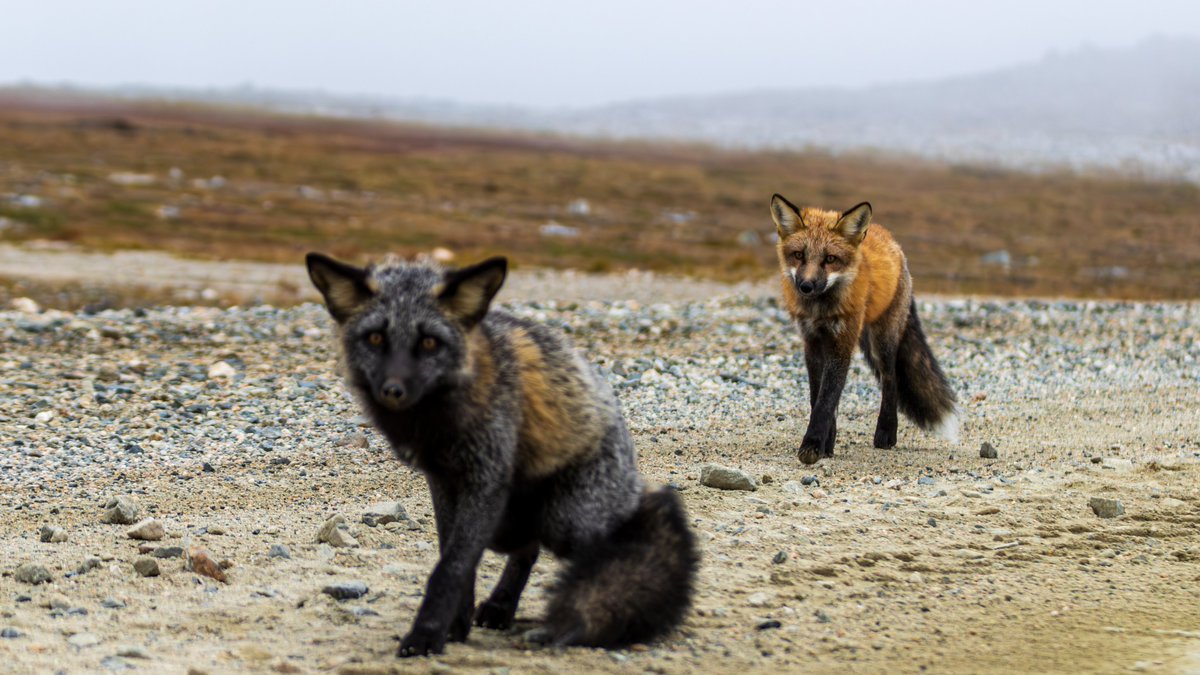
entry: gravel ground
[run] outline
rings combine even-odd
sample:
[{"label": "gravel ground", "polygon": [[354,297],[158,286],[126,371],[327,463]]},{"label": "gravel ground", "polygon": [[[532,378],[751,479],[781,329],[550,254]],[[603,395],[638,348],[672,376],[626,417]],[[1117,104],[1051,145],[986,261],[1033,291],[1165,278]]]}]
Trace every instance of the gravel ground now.
[{"label": "gravel ground", "polygon": [[[696,611],[679,634],[659,644],[632,650],[529,650],[520,637],[540,613],[556,564],[539,563],[513,633],[480,630],[441,657],[413,662],[394,661],[395,636],[407,629],[437,553],[431,508],[422,480],[390,459],[382,438],[366,426],[337,378],[329,320],[317,305],[221,309],[174,307],[146,310],[0,312],[0,445],[0,657],[13,672],[140,670],[152,672],[506,672],[881,671],[1200,672],[1200,308],[1194,305],[940,299],[919,305],[927,332],[964,404],[963,439],[956,447],[902,423],[896,450],[870,448],[879,393],[863,364],[855,362],[840,408],[838,457],[804,468],[793,454],[807,418],[806,385],[799,337],[764,286],[732,287],[631,275],[612,277],[518,275],[502,295],[511,311],[563,327],[604,370],[622,398],[647,476],[682,489],[705,554]],[[166,527],[159,542],[130,539],[125,525],[104,523],[105,504],[125,496]],[[199,549],[226,565],[226,584],[188,569],[177,551],[157,551],[158,576],[142,576],[139,547]],[[709,462],[739,469],[756,480],[756,491],[725,491],[699,484],[701,467]],[[337,547],[316,541],[323,522],[341,513],[357,546]],[[368,505],[398,500],[408,517],[373,528],[360,521]],[[321,590],[341,581],[365,583],[363,597],[338,601]],[[1088,505],[1092,498],[1118,500],[1123,514],[1103,519]],[[489,553],[481,570],[480,593],[498,577],[500,561]],[[44,566],[52,580],[31,585],[28,564]],[[41,541],[42,526],[60,527],[67,541]],[[984,441],[996,449],[996,460],[979,457]]]}]

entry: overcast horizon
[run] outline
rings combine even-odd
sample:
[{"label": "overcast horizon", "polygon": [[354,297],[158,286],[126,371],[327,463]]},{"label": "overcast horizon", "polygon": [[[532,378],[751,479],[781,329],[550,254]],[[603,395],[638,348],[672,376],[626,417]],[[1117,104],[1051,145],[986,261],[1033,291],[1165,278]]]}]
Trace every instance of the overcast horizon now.
[{"label": "overcast horizon", "polygon": [[1136,4],[1074,0],[961,3],[940,0],[912,3],[860,0],[832,5],[767,0],[697,4],[676,0],[648,3],[618,0],[600,5],[578,5],[539,0],[510,5],[474,1],[415,6],[348,2],[335,7],[316,1],[238,3],[227,0],[154,4],[128,0],[94,4],[51,0],[30,4],[4,0],[0,5],[10,29],[0,47],[0,83],[109,87],[127,85],[194,88],[253,86],[266,89],[319,90],[334,94],[440,99],[465,103],[549,107],[577,107],[635,100],[774,88],[851,87],[942,79],[1033,62],[1054,51],[1131,46],[1155,34],[1171,37],[1200,37],[1200,5],[1174,0],[1148,0]]}]

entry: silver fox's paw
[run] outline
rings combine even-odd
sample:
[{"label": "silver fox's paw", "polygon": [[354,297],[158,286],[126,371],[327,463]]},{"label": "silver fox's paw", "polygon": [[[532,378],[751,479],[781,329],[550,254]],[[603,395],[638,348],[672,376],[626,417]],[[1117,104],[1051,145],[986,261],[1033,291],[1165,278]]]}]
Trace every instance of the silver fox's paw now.
[{"label": "silver fox's paw", "polygon": [[815,445],[803,445],[797,450],[797,455],[799,459],[803,464],[810,465],[818,462],[822,455],[821,448]]},{"label": "silver fox's paw", "polygon": [[404,637],[397,652],[397,656],[403,658],[443,653],[446,639],[445,631],[435,631],[424,628],[414,627],[412,631]]},{"label": "silver fox's paw", "polygon": [[513,624],[515,613],[515,606],[496,603],[489,600],[479,606],[474,618],[475,625],[490,629],[503,630],[510,628]]}]

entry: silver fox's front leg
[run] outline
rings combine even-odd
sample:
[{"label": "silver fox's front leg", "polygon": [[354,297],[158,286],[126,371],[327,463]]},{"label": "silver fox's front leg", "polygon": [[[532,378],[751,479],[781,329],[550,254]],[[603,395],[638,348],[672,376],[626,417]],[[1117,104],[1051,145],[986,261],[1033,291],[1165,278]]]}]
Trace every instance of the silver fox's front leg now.
[{"label": "silver fox's front leg", "polygon": [[404,657],[443,653],[446,641],[464,641],[469,633],[474,607],[474,588],[477,568],[487,542],[491,540],[503,512],[507,499],[507,486],[500,482],[465,481],[457,485],[430,477],[428,481],[434,505],[439,537],[440,558],[428,580],[424,598],[409,633],[402,640],[398,655]]},{"label": "silver fox's front leg", "polygon": [[478,607],[475,617],[475,624],[482,627],[502,630],[511,627],[515,616],[519,600],[539,554],[541,544],[534,542],[525,548],[510,553],[501,577],[488,599]]}]

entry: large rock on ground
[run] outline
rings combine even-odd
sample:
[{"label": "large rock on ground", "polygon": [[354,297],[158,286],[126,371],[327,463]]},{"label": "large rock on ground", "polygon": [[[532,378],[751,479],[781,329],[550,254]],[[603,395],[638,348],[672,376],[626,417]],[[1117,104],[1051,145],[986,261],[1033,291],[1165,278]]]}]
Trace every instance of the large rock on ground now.
[{"label": "large rock on ground", "polygon": [[738,469],[712,464],[707,464],[702,467],[700,477],[700,483],[706,486],[726,490],[739,490],[752,491],[757,490],[757,483],[749,474]]},{"label": "large rock on ground", "polygon": [[125,524],[130,525],[138,522],[140,514],[140,507],[136,501],[124,496],[111,498],[105,505],[105,511],[102,522],[116,524]]}]

